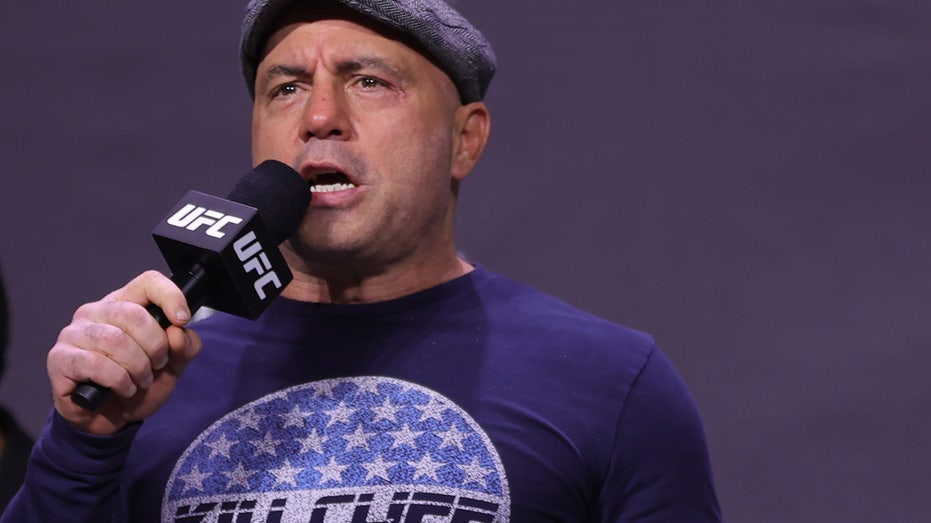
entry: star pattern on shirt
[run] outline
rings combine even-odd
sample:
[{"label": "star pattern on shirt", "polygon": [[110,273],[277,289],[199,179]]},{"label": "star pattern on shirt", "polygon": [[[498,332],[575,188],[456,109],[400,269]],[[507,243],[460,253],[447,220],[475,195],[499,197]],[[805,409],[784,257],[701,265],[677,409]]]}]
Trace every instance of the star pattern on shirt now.
[{"label": "star pattern on shirt", "polygon": [[293,387],[264,397],[229,413],[202,433],[180,458],[169,482],[167,500],[211,497],[261,490],[294,491],[361,488],[394,483],[409,488],[419,485],[472,491],[489,495],[501,495],[506,485],[497,453],[480,427],[461,409],[439,394],[417,385],[390,378],[361,377],[332,379]]},{"label": "star pattern on shirt", "polygon": [[236,442],[228,439],[226,433],[221,433],[220,437],[216,441],[205,443],[205,446],[211,449],[208,459],[217,456],[217,455],[222,456],[228,459],[231,458],[230,453],[230,449]]},{"label": "star pattern on shirt", "polygon": [[385,420],[391,422],[397,421],[398,412],[404,408],[403,406],[395,405],[391,403],[390,399],[386,397],[381,405],[375,406],[370,409],[375,413],[374,422]]},{"label": "star pattern on shirt", "polygon": [[365,394],[370,394],[376,397],[378,397],[381,393],[378,386],[379,384],[378,380],[370,379],[367,379],[358,381],[358,387],[355,393],[358,398]]},{"label": "star pattern on shirt", "polygon": [[290,427],[305,428],[305,414],[299,405],[294,405],[293,409],[286,414],[280,416],[283,420],[282,428],[286,429]]},{"label": "star pattern on shirt", "polygon": [[385,461],[381,455],[377,455],[373,461],[362,465],[366,472],[365,482],[369,482],[377,478],[387,481],[390,480],[388,469],[392,466],[396,465],[396,462]]},{"label": "star pattern on shirt", "polygon": [[351,417],[357,412],[357,409],[351,408],[341,401],[336,408],[331,410],[326,411],[330,418],[327,428],[338,423],[349,425]]},{"label": "star pattern on shirt", "polygon": [[314,394],[315,398],[320,399],[335,398],[334,388],[339,385],[339,382],[335,380],[330,380],[332,381],[319,382],[314,385]]},{"label": "star pattern on shirt", "polygon": [[323,443],[325,438],[319,434],[317,429],[315,428],[304,438],[298,438],[297,441],[301,444],[301,448],[300,452],[303,454],[310,452],[315,452],[319,454],[324,454]]},{"label": "star pattern on shirt", "polygon": [[442,423],[443,421],[443,414],[448,408],[434,398],[431,397],[427,405],[420,406],[421,416],[420,421],[424,421],[432,419]]},{"label": "star pattern on shirt", "polygon": [[227,490],[231,490],[235,486],[240,486],[245,490],[249,490],[249,477],[255,473],[246,470],[242,463],[239,463],[234,470],[222,473],[227,479]]},{"label": "star pattern on shirt", "polygon": [[253,441],[253,445],[255,448],[255,455],[258,456],[263,453],[273,457],[277,455],[276,448],[278,441],[273,437],[271,431],[265,433],[265,437],[261,440]]},{"label": "star pattern on shirt", "polygon": [[314,467],[321,475],[319,482],[319,484],[324,485],[329,481],[333,481],[340,483],[342,479],[342,474],[348,467],[348,465],[342,465],[336,462],[336,457],[331,457],[329,462],[325,465]]},{"label": "star pattern on shirt", "polygon": [[459,430],[455,423],[452,423],[449,429],[445,431],[439,431],[435,433],[443,440],[440,444],[440,448],[453,447],[458,450],[464,450],[463,442],[470,434]]},{"label": "star pattern on shirt", "polygon": [[198,465],[196,463],[192,470],[185,475],[180,477],[179,479],[184,482],[185,490],[193,490],[199,492],[204,492],[204,487],[203,483],[211,474],[207,472],[201,472]]},{"label": "star pattern on shirt", "polygon": [[290,459],[286,459],[283,465],[280,467],[270,470],[270,473],[276,477],[275,486],[281,486],[288,485],[297,486],[298,484],[297,475],[305,470],[301,467],[293,467],[291,463]]},{"label": "star pattern on shirt", "polygon": [[472,461],[467,464],[461,464],[457,466],[465,473],[462,482],[465,486],[474,482],[486,487],[487,476],[494,470],[490,470],[481,465],[477,457],[473,457]]},{"label": "star pattern on shirt", "polygon": [[438,469],[446,465],[446,462],[438,462],[431,457],[429,453],[425,453],[423,457],[419,460],[410,464],[415,470],[414,479],[422,479],[426,478],[435,481],[439,481],[437,474]]},{"label": "star pattern on shirt", "polygon": [[347,442],[346,451],[356,448],[362,448],[368,450],[368,441],[369,435],[364,430],[362,425],[359,425],[353,433],[344,436]]},{"label": "star pattern on shirt", "polygon": [[416,432],[411,430],[409,424],[404,424],[399,431],[394,431],[387,433],[394,438],[392,449],[404,446],[412,448],[417,448],[417,443],[416,441],[418,437],[425,433],[425,431]]},{"label": "star pattern on shirt", "polygon": [[248,428],[258,431],[260,430],[259,424],[262,419],[263,418],[252,409],[243,412],[234,419],[240,423],[240,430]]}]

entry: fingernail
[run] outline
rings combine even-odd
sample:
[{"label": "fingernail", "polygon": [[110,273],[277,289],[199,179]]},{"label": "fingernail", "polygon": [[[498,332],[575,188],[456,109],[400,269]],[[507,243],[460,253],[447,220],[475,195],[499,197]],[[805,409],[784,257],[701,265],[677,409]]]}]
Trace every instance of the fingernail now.
[{"label": "fingernail", "polygon": [[180,310],[176,311],[176,317],[179,321],[183,322],[187,322],[190,318],[190,317],[189,313],[185,310]]},{"label": "fingernail", "polygon": [[165,356],[163,359],[158,362],[155,366],[155,370],[160,370],[164,368],[168,364],[169,360],[168,356]]},{"label": "fingernail", "polygon": [[130,396],[134,396],[137,393],[138,389],[135,384],[131,384],[130,387],[129,394]]}]

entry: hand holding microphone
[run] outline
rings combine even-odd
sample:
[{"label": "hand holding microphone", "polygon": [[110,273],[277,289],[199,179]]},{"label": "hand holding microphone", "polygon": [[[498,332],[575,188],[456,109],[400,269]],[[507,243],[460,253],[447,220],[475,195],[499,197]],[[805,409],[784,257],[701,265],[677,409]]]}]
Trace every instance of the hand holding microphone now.
[{"label": "hand holding microphone", "polygon": [[[182,328],[201,305],[252,319],[258,317],[292,278],[277,246],[295,231],[306,211],[311,197],[307,183],[291,168],[277,161],[266,161],[240,180],[227,200],[190,191],[152,232],[172,272],[171,280],[154,271],[145,273],[100,301],[80,307],[71,324],[64,328],[48,357],[48,368],[56,409],[74,425],[94,434],[110,434],[128,423],[146,418],[167,401],[183,368],[200,351],[200,341],[195,332]],[[102,403],[112,389],[117,401]]]}]

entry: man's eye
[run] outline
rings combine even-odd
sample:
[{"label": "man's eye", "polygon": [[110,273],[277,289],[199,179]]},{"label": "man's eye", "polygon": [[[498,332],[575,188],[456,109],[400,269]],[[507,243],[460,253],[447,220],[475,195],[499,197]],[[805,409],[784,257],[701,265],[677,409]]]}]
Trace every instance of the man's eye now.
[{"label": "man's eye", "polygon": [[363,88],[368,89],[372,89],[386,85],[384,83],[376,78],[370,77],[362,77],[359,81],[359,85]]},{"label": "man's eye", "polygon": [[273,97],[286,96],[292,95],[296,93],[298,89],[295,84],[285,84],[274,89],[272,93]]}]

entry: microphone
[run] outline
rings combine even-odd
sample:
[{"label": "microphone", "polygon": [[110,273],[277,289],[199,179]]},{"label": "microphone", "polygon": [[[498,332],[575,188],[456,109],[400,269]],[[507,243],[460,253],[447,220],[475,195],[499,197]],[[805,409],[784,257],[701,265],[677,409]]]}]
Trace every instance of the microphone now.
[{"label": "microphone", "polygon": [[[226,199],[190,190],[154,229],[152,234],[172,273],[171,279],[183,292],[192,314],[203,305],[217,310],[253,320],[259,317],[293,277],[277,246],[291,236],[300,224],[312,197],[307,183],[298,173],[284,163],[268,159],[240,179]],[[72,401],[87,410],[96,410],[110,390],[91,381],[79,385],[71,394]],[[158,306],[151,304],[145,308],[165,329],[172,324]]]}]

